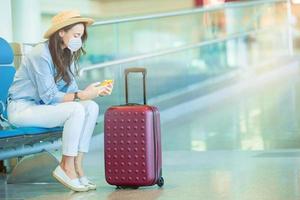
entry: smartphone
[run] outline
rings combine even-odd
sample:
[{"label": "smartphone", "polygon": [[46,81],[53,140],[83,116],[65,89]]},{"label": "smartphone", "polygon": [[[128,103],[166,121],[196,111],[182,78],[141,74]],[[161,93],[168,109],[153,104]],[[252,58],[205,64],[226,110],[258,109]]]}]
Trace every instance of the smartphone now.
[{"label": "smartphone", "polygon": [[97,87],[101,86],[105,86],[114,82],[115,81],[111,79],[109,80],[105,80],[97,85],[95,86]]}]

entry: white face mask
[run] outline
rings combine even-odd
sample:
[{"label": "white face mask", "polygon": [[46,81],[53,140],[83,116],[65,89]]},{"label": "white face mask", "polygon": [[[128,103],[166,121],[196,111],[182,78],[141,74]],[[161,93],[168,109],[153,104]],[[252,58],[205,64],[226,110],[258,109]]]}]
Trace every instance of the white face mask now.
[{"label": "white face mask", "polygon": [[68,43],[68,47],[71,51],[72,53],[77,51],[78,50],[82,47],[82,42],[81,38],[73,38],[71,39],[70,39]]}]

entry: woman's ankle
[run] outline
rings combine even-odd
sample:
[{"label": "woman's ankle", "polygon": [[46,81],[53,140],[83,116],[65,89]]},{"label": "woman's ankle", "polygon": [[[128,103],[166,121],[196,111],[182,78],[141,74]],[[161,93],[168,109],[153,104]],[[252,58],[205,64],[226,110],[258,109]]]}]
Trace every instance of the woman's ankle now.
[{"label": "woman's ankle", "polygon": [[64,165],[65,164],[60,164],[60,166],[67,175],[69,178],[74,179],[78,178],[78,176],[74,168],[75,167]]},{"label": "woman's ankle", "polygon": [[82,177],[84,176],[84,172],[82,166],[84,153],[80,152],[78,152],[78,157],[77,155],[74,159],[74,164],[75,170],[78,176],[78,177]]},{"label": "woman's ankle", "polygon": [[78,177],[83,177],[84,175],[84,173],[82,169],[80,169],[75,166],[75,170],[77,174]]}]

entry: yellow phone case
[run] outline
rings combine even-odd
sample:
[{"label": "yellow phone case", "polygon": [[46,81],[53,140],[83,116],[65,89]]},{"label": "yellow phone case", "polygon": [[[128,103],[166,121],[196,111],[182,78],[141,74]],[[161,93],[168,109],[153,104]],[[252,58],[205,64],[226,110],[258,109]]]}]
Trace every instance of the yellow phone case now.
[{"label": "yellow phone case", "polygon": [[99,86],[105,86],[109,84],[114,82],[114,81],[110,79],[111,80],[105,80],[102,82],[101,82]]}]

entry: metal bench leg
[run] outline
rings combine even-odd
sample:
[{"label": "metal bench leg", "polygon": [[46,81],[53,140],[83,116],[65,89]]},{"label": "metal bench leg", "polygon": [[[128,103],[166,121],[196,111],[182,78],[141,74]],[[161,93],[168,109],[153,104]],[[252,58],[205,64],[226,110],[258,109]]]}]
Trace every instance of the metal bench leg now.
[{"label": "metal bench leg", "polygon": [[6,173],[6,168],[4,164],[4,162],[2,159],[0,162],[0,173]]},{"label": "metal bench leg", "polygon": [[47,151],[44,152],[24,157],[20,161],[15,167],[12,171],[10,175],[8,176],[7,181],[8,184],[25,183],[48,183],[55,182],[54,178],[52,176],[52,172],[59,163],[57,159],[54,155]]}]

